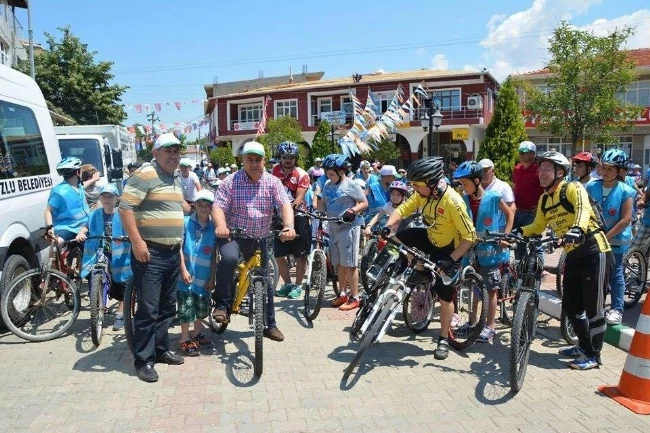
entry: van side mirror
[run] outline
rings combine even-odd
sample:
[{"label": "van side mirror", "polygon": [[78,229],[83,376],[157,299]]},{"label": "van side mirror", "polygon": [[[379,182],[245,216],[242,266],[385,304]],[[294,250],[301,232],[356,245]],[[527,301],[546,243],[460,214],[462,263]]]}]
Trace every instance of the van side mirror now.
[{"label": "van side mirror", "polygon": [[113,168],[122,170],[123,169],[123,165],[122,150],[120,149],[112,149]]}]

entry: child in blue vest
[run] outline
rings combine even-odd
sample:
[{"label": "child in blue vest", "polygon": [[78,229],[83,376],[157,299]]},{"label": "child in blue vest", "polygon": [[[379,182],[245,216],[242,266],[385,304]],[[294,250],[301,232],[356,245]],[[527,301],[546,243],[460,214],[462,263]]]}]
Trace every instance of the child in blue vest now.
[{"label": "child in blue vest", "polygon": [[[195,207],[197,212],[185,217],[185,231],[182,243],[180,273],[177,285],[178,293],[178,312],[181,328],[180,349],[186,356],[196,356],[200,354],[199,349],[211,347],[212,343],[203,334],[202,320],[209,316],[210,306],[208,290],[214,285],[214,273],[211,265],[214,260],[215,230],[210,214],[214,198],[213,193],[207,190],[201,190],[196,195]],[[190,337],[189,328],[192,321],[194,333]]]},{"label": "child in blue vest", "polygon": [[379,224],[380,227],[383,227],[388,216],[390,216],[399,205],[404,202],[408,194],[408,188],[406,184],[400,180],[396,180],[391,183],[389,187],[390,195],[390,201],[383,206],[366,224],[366,227],[364,231],[364,236],[369,236],[372,234],[372,230],[375,225]]},{"label": "child in blue vest", "polygon": [[[97,261],[96,252],[101,247],[110,264],[111,284],[109,297],[118,301],[118,310],[113,327],[114,332],[124,327],[123,303],[124,291],[125,286],[130,282],[133,276],[130,259],[131,251],[131,246],[129,242],[109,242],[105,240],[91,239],[86,241],[82,261],[81,277],[87,279]],[[92,212],[89,219],[88,225],[81,229],[81,233],[90,237],[97,236],[105,236],[116,237],[127,236],[123,228],[119,212],[116,212],[116,205],[118,194],[117,188],[112,184],[108,184],[99,189],[99,200],[101,207]]]},{"label": "child in blue vest", "polygon": [[[482,167],[476,161],[465,161],[458,166],[452,178],[459,182],[465,193],[463,197],[469,214],[473,221],[478,237],[485,237],[486,229],[492,232],[499,232],[499,221],[504,215],[506,220],[505,233],[510,233],[514,220],[514,214],[508,205],[503,200],[500,193],[493,191],[485,191],[481,184],[483,173]],[[491,342],[495,335],[495,323],[498,298],[498,292],[501,282],[501,274],[500,265],[508,261],[510,257],[509,250],[506,244],[499,246],[488,242],[480,243],[475,247],[477,260],[480,267],[479,272],[489,292],[489,304],[486,325],[477,340],[484,343]]]},{"label": "child in blue vest", "polygon": [[624,182],[619,180],[627,168],[628,158],[625,152],[619,149],[610,149],[604,153],[601,160],[602,166],[601,173],[602,179],[591,182],[586,187],[589,194],[602,208],[606,226],[606,235],[614,254],[615,264],[610,277],[611,308],[606,314],[605,321],[610,324],[621,324],[624,304],[625,280],[623,266],[623,257],[630,247],[632,236],[631,222],[636,191]]}]

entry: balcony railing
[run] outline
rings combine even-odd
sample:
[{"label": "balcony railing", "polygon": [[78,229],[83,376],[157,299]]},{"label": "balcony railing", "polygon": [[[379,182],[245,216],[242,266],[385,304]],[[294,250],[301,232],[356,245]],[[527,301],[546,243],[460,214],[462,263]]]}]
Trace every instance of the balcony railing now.
[{"label": "balcony railing", "polygon": [[[452,119],[477,119],[483,116],[483,109],[472,108],[464,106],[452,108],[442,109],[441,108],[440,112],[445,120]],[[411,121],[420,121],[426,114],[426,108],[418,108],[413,111],[412,117]]]},{"label": "balcony railing", "polygon": [[[320,115],[316,114],[317,115],[311,115],[311,120],[310,125],[313,126],[317,126],[321,123]],[[346,113],[346,124],[352,124],[354,120],[354,116],[350,113],[350,114]]]}]

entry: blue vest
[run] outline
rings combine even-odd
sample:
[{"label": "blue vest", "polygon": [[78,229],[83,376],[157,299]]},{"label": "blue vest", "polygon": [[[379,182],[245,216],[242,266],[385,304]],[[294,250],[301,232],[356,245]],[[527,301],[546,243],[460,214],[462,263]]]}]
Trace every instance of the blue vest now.
[{"label": "blue vest", "polygon": [[362,174],[361,173],[357,173],[359,174],[355,175],[355,179],[360,179],[365,181],[367,185],[375,183],[379,183],[379,179],[376,175],[372,174],[370,174],[368,180],[364,179]]},{"label": "blue vest", "polygon": [[313,189],[312,187],[308,187],[304,197],[304,202],[307,207],[309,207],[313,206]]},{"label": "blue vest", "polygon": [[186,268],[193,279],[191,284],[186,284],[179,275],[177,285],[177,289],[182,292],[191,292],[201,296],[207,296],[206,285],[209,280],[211,267],[211,261],[213,253],[215,241],[214,226],[212,221],[209,222],[206,228],[202,228],[196,219],[196,215],[185,216],[185,232],[183,242],[183,257]]},{"label": "blue vest", "polygon": [[[589,194],[595,201],[601,205],[606,225],[607,231],[621,220],[621,211],[623,203],[626,199],[631,197],[634,201],[637,192],[623,182],[617,182],[610,192],[606,200],[603,200],[603,180],[597,180],[587,185],[587,190]],[[623,254],[628,250],[631,242],[632,232],[630,224],[620,233],[610,240],[610,244],[615,254]]]},{"label": "blue vest", "polygon": [[[110,272],[113,281],[123,283],[129,280],[134,276],[131,267],[131,246],[130,242],[112,242],[111,249],[111,263]],[[101,240],[93,239],[85,242],[82,264],[81,277],[86,278],[90,273],[94,265],[97,261],[96,252],[101,246]],[[89,229],[88,236],[99,236],[104,235],[104,224],[103,209],[99,208],[91,213],[89,221]],[[122,226],[119,213],[116,209],[112,217],[112,237],[118,237],[127,235]]]},{"label": "blue vest", "polygon": [[[499,221],[503,214],[499,207],[501,200],[501,196],[498,192],[492,191],[485,191],[480,203],[475,226],[477,234],[479,238],[484,238],[486,229],[492,232],[497,232],[499,229]],[[480,243],[475,247],[477,260],[481,266],[493,266],[509,261],[509,250],[504,248],[499,247],[493,243]],[[463,194],[463,196],[469,216],[473,219],[473,213],[470,205],[469,196]]]},{"label": "blue vest", "polygon": [[383,191],[379,182],[373,182],[368,185],[370,191],[366,197],[368,202],[368,208],[366,214],[368,216],[371,218],[378,213],[380,209],[384,207],[387,202]]},{"label": "blue vest", "polygon": [[[90,212],[85,196],[84,190],[81,184],[76,188],[72,186],[65,180],[53,188],[51,192],[48,201],[52,209],[52,215],[55,234],[57,230],[66,230],[78,234],[82,227],[87,225]],[[63,206],[59,205],[62,200]],[[64,210],[59,210],[62,206]]]}]

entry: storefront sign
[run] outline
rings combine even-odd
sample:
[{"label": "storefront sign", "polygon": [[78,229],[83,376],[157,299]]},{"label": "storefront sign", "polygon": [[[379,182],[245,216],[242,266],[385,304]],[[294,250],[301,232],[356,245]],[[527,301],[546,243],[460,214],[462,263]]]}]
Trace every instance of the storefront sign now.
[{"label": "storefront sign", "polygon": [[467,140],[469,137],[469,128],[462,128],[460,129],[456,129],[452,130],[452,139],[455,140]]},{"label": "storefront sign", "polygon": [[346,122],[346,113],[344,110],[340,111],[320,112],[320,119],[328,122],[333,125],[344,125]]},{"label": "storefront sign", "polygon": [[238,122],[233,124],[235,125],[233,127],[234,131],[254,130],[257,130],[259,126],[259,122]]}]

